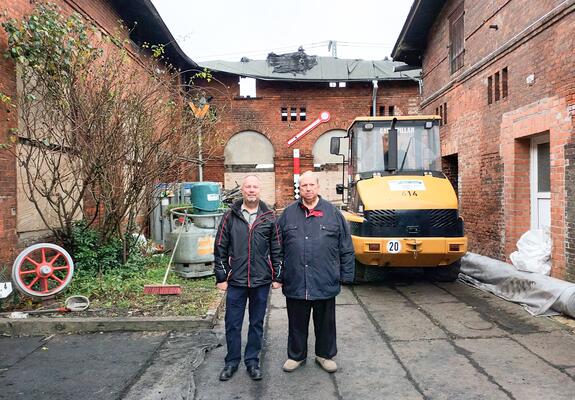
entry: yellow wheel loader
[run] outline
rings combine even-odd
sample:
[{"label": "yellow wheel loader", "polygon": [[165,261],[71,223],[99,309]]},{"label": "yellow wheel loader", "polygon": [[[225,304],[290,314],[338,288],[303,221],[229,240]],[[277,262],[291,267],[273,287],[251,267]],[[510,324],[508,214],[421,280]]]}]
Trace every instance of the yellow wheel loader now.
[{"label": "yellow wheel loader", "polygon": [[330,153],[340,155],[340,140],[349,140],[349,155],[343,159],[348,168],[347,185],[337,185],[337,192],[342,195],[345,204],[343,213],[350,226],[356,257],[356,281],[369,280],[388,268],[421,267],[433,280],[452,281],[456,279],[460,268],[460,260],[467,250],[467,239],[464,235],[463,221],[458,212],[458,202],[456,194],[450,182],[442,172],[439,129],[440,116],[391,116],[387,117],[357,117],[351,125],[345,138],[333,137],[330,144]]}]

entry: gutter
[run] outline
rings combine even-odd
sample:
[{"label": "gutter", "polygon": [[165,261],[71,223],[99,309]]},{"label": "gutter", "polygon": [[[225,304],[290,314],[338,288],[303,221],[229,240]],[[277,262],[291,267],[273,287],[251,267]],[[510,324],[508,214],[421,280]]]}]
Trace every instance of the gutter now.
[{"label": "gutter", "polygon": [[377,115],[376,104],[377,100],[378,82],[377,80],[372,80],[373,87],[372,92],[372,116],[376,116]]}]

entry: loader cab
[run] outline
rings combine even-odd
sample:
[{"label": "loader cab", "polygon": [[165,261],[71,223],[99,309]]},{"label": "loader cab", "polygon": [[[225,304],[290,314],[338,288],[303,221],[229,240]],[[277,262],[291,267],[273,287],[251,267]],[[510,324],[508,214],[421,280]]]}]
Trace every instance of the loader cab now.
[{"label": "loader cab", "polygon": [[[350,142],[348,185],[348,201],[352,200],[353,194],[353,188],[359,180],[371,178],[375,176],[400,175],[420,175],[429,174],[443,177],[441,170],[441,155],[439,129],[440,116],[399,116],[397,117],[364,117],[356,118],[349,128],[347,137]],[[332,154],[339,154],[339,138],[332,138],[330,150]],[[344,188],[342,184],[338,186],[338,193],[342,193]]]},{"label": "loader cab", "polygon": [[349,130],[349,134],[351,142],[351,166],[354,173],[354,179],[363,179],[372,177],[376,174],[384,175],[421,173],[425,171],[441,171],[440,145],[439,138],[439,121],[434,119],[422,119],[410,120],[395,118],[367,119],[365,120],[356,120]]}]

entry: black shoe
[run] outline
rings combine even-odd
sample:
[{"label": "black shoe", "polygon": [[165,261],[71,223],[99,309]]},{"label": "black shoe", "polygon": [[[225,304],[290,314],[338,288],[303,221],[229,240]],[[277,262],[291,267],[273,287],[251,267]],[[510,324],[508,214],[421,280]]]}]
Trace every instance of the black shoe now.
[{"label": "black shoe", "polygon": [[222,370],[219,376],[219,380],[222,381],[226,381],[230,379],[234,374],[237,370],[238,368],[237,366],[233,366],[229,365],[231,366],[225,366]]},{"label": "black shoe", "polygon": [[249,375],[252,380],[257,381],[262,379],[262,374],[261,370],[259,366],[248,366],[247,369],[247,371]]}]

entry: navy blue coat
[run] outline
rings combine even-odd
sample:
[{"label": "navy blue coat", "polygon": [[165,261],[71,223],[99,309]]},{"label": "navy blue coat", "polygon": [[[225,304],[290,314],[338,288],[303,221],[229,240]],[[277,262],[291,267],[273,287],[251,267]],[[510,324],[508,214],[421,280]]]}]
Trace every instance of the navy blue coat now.
[{"label": "navy blue coat", "polygon": [[333,298],[340,292],[340,283],[352,283],[354,278],[355,260],[353,246],[348,225],[340,211],[334,205],[321,198],[314,210],[322,215],[306,216],[307,210],[301,201],[296,201],[286,208],[277,222],[282,235],[283,265],[282,273],[278,280],[283,283],[283,292],[286,297],[296,299],[317,300]]}]

